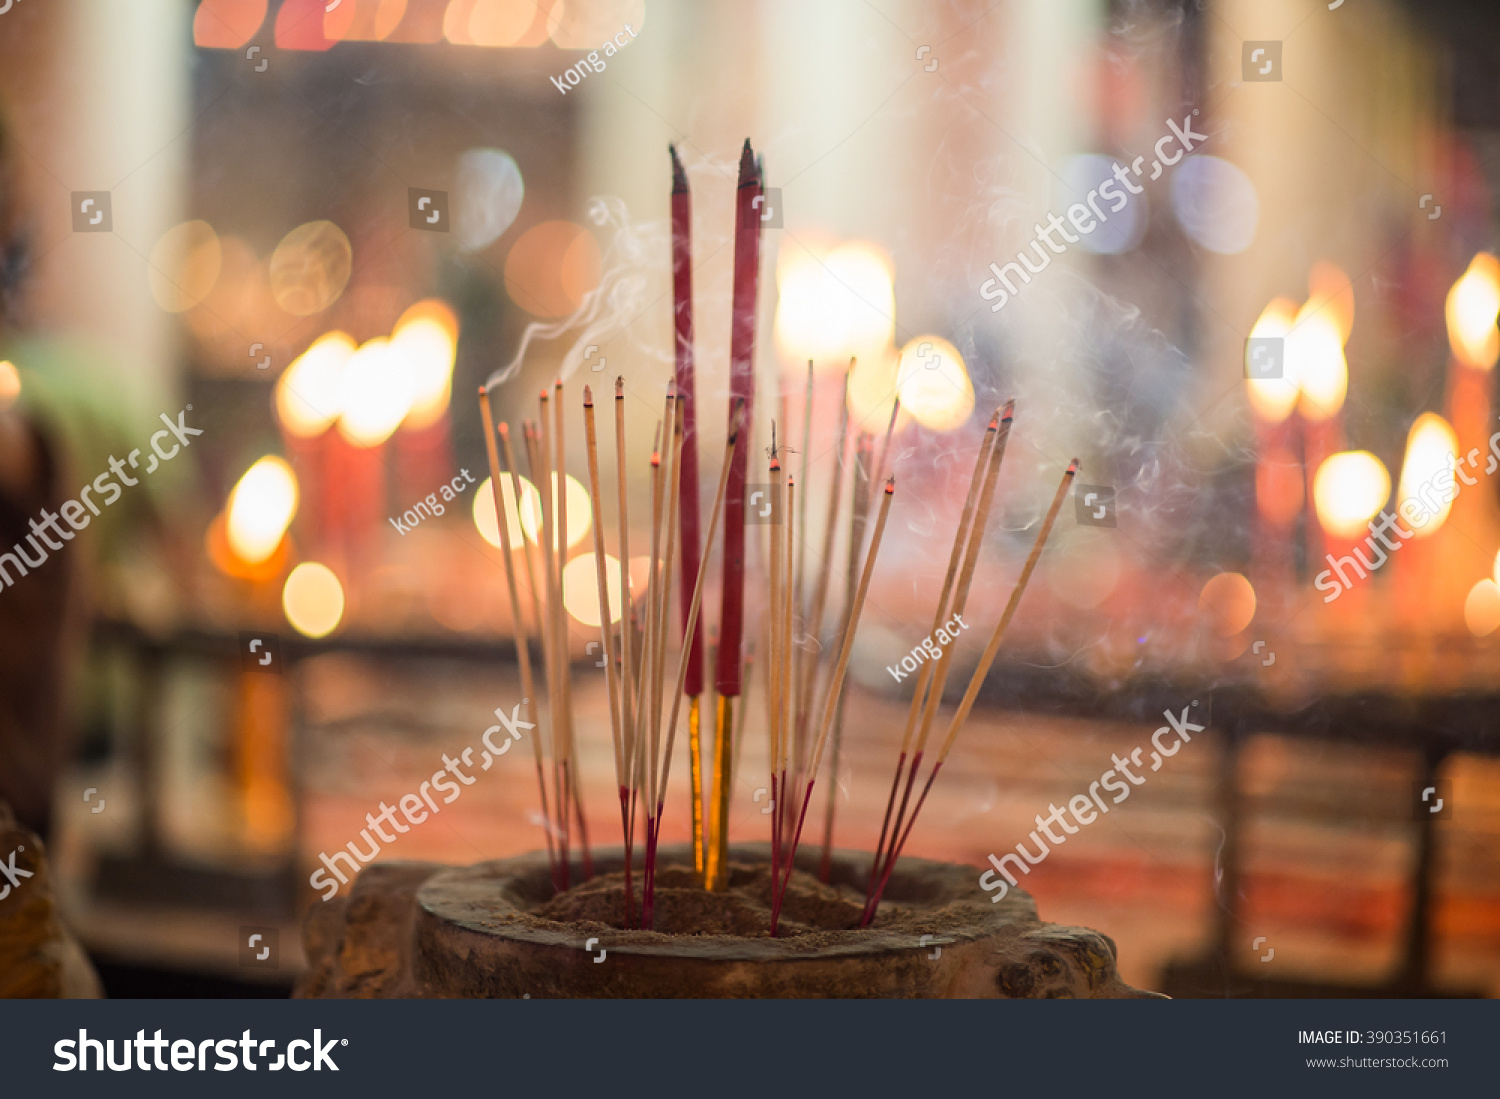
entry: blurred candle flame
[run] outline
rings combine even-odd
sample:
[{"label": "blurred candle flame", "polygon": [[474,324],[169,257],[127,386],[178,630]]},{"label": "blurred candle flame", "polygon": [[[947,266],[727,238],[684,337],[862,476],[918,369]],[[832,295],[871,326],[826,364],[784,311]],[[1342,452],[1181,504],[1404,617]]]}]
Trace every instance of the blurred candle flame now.
[{"label": "blurred candle flame", "polygon": [[[1298,395],[1298,380],[1292,371],[1294,365],[1289,354],[1283,353],[1283,373],[1281,378],[1253,378],[1252,364],[1248,362],[1249,348],[1247,344],[1246,382],[1247,394],[1253,410],[1259,418],[1271,424],[1278,424],[1285,420],[1295,406]],[[1252,328],[1250,334],[1251,339],[1278,338],[1285,340],[1297,315],[1297,305],[1289,299],[1277,296],[1268,304]]]},{"label": "blurred candle flame", "polygon": [[351,444],[358,447],[373,447],[382,444],[401,425],[412,405],[412,380],[405,356],[386,337],[376,337],[361,345],[344,366],[338,387],[340,412],[338,423],[340,434]]},{"label": "blurred candle flame", "polygon": [[285,430],[298,437],[312,437],[321,434],[339,417],[341,410],[341,383],[345,367],[356,350],[355,341],[343,332],[333,331],[319,338],[283,372],[276,385],[275,405],[279,421]]},{"label": "blurred candle flame", "polygon": [[271,556],[280,544],[297,510],[299,499],[297,480],[291,467],[280,457],[268,454],[255,462],[240,479],[230,494],[227,507],[227,535],[229,544],[235,555],[247,563],[258,564]]},{"label": "blurred candle flame", "polygon": [[872,359],[892,345],[894,334],[894,294],[892,265],[882,250],[872,243],[855,240],[838,245],[822,257],[806,249],[783,248],[777,270],[778,298],[775,323],[775,339],[782,354],[792,362],[803,363],[812,358],[817,364],[842,366],[852,356]]},{"label": "blurred candle flame", "polygon": [[1319,523],[1326,532],[1342,538],[1351,538],[1365,533],[1369,522],[1384,506],[1389,496],[1391,481],[1386,468],[1376,456],[1365,450],[1340,452],[1330,456],[1320,465],[1314,476],[1313,491],[1316,513]]},{"label": "blurred candle flame", "polygon": [[411,406],[401,426],[410,429],[418,429],[434,425],[446,412],[450,403],[452,375],[456,354],[457,321],[451,309],[440,301],[430,299],[417,303],[408,309],[397,322],[390,340],[392,349],[401,357],[411,381]]},{"label": "blurred candle flame", "polygon": [[1477,370],[1489,371],[1500,356],[1500,332],[1495,325],[1500,312],[1500,262],[1490,253],[1482,252],[1475,255],[1468,269],[1453,285],[1446,299],[1446,316],[1449,339],[1454,356],[1464,365]]},{"label": "blurred candle flame", "polygon": [[[1407,500],[1416,500],[1430,517],[1427,522],[1413,525],[1415,536],[1420,538],[1432,535],[1442,526],[1448,515],[1455,492],[1451,484],[1458,446],[1456,434],[1447,421],[1436,413],[1428,412],[1419,416],[1410,429],[1399,481],[1398,498],[1403,508]],[[1437,482],[1446,472],[1449,485],[1446,489]]]},{"label": "blurred candle flame", "polygon": [[1286,337],[1285,356],[1289,372],[1296,377],[1300,392],[1298,408],[1303,417],[1310,422],[1320,422],[1337,414],[1342,407],[1347,392],[1348,372],[1342,344],[1342,336],[1336,315],[1331,309],[1320,309],[1311,298],[1301,309]]},{"label": "blurred candle flame", "polygon": [[1309,273],[1309,298],[1305,309],[1326,315],[1338,328],[1341,344],[1347,344],[1352,331],[1355,309],[1355,302],[1352,284],[1347,275],[1335,264],[1325,261],[1315,263]]}]

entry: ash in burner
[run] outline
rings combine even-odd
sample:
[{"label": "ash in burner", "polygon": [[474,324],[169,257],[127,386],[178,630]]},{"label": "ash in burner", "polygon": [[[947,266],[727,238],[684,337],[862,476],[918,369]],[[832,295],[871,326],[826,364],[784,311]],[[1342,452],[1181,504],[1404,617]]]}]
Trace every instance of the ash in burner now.
[{"label": "ash in burner", "polygon": [[[770,866],[763,864],[730,863],[728,888],[718,893],[704,890],[691,866],[659,865],[656,879],[654,931],[671,935],[726,935],[767,938],[771,912]],[[863,908],[863,897],[847,886],[829,886],[807,872],[795,871],[787,888],[779,929],[779,939],[857,928]],[[529,913],[534,918],[563,922],[588,922],[624,930],[623,914],[624,876],[619,871],[600,875],[555,896]],[[634,883],[635,918],[639,920],[640,894],[638,873]]]}]

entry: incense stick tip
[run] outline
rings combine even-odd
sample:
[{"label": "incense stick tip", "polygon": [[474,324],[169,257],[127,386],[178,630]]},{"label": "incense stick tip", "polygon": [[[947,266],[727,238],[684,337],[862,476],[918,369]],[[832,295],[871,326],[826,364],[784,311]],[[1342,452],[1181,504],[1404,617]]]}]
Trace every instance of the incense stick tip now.
[{"label": "incense stick tip", "polygon": [[887,478],[885,489],[886,495],[894,495],[895,479],[894,474]]},{"label": "incense stick tip", "polygon": [[589,408],[593,408],[593,402],[592,398],[591,387],[586,385],[584,389],[583,399],[584,407]]},{"label": "incense stick tip", "polygon": [[615,390],[615,395],[617,399],[623,399],[624,394],[623,392],[624,384],[623,375],[618,375],[614,382]]},{"label": "incense stick tip", "polygon": [[1072,476],[1076,474],[1080,465],[1079,460],[1075,457],[1070,463],[1066,471],[1066,476]]},{"label": "incense stick tip", "polygon": [[1010,397],[1005,404],[1001,413],[1001,419],[1008,421],[1013,419],[1014,413],[1015,399]]},{"label": "incense stick tip", "polygon": [[672,164],[673,178],[672,193],[684,193],[688,191],[688,185],[684,169],[674,144],[669,143],[669,152]]}]

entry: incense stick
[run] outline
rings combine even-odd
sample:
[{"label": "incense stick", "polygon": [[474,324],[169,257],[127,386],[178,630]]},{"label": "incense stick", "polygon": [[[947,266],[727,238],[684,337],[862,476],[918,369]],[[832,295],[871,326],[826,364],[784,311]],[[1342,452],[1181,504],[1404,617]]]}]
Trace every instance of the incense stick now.
[{"label": "incense stick", "polygon": [[801,694],[797,700],[796,728],[798,737],[805,740],[821,650],[823,620],[830,581],[838,513],[840,509],[849,422],[848,391],[856,360],[851,357],[849,368],[845,373],[837,436],[822,550],[819,561],[819,575],[814,591],[813,603],[805,636],[809,643],[799,654],[799,658],[807,667],[802,679]]},{"label": "incense stick", "polygon": [[561,723],[561,695],[557,667],[557,625],[555,615],[557,585],[552,544],[555,537],[552,516],[552,487],[547,395],[544,389],[539,399],[540,414],[538,427],[528,427],[526,437],[529,464],[533,482],[541,485],[542,525],[540,544],[546,594],[545,608],[544,653],[548,681],[549,733],[552,749],[555,798],[557,809],[560,891],[569,888],[571,871],[570,856],[571,816],[569,806],[570,787],[567,781],[567,746]]},{"label": "incense stick", "polygon": [[[504,502],[495,427],[487,389],[482,386],[477,390],[484,429],[485,442],[503,561],[512,616],[519,669],[527,721],[535,725],[536,695],[530,658],[528,634],[521,607],[509,533],[509,514]],[[532,742],[544,824],[544,833],[550,869],[555,881],[557,871],[543,763],[541,736],[532,736]]]},{"label": "incense stick", "polygon": [[[1000,423],[1001,411],[997,409],[986,428],[977,454],[966,497],[954,537],[947,569],[934,612],[933,623],[928,636],[932,636],[947,618],[948,602],[967,540],[967,534],[984,474]],[[881,855],[884,850],[892,813],[908,753],[933,667],[932,662],[924,662],[918,670],[893,780],[867,884],[867,900],[878,879]],[[1013,406],[1013,400],[1006,405],[1005,416],[1010,417]]]},{"label": "incense stick", "polygon": [[576,812],[585,881],[593,876],[592,855],[580,786],[581,778],[576,761],[576,744],[572,707],[572,680],[570,636],[564,589],[564,573],[569,545],[568,527],[565,420],[563,398],[563,383],[560,378],[555,381],[555,399],[554,403],[556,459],[553,470],[557,523],[557,607],[559,671],[562,695],[562,715],[568,754],[570,793]]},{"label": "incense stick", "polygon": [[[621,745],[625,772],[618,776],[624,838],[626,927],[630,926],[632,918],[632,887],[633,819],[630,809],[631,762],[635,735],[632,686],[634,681],[632,654],[633,628],[633,602],[629,564],[629,540],[625,432],[624,380],[622,374],[615,379],[615,416],[620,589],[621,593],[621,670],[620,683]],[[596,509],[596,524],[602,520]]]},{"label": "incense stick", "polygon": [[795,856],[825,744],[831,728],[837,697],[841,691],[850,656],[854,636],[869,587],[894,494],[895,485],[893,476],[887,481],[869,551],[866,556],[856,599],[844,629],[838,659],[830,683],[830,689],[809,766],[805,790],[802,797],[797,826],[786,859],[788,873],[780,893],[773,901],[771,920],[771,936],[776,936],[781,906],[795,861]]},{"label": "incense stick", "polygon": [[[704,551],[700,538],[700,500],[694,359],[691,223],[691,195],[688,181],[675,147],[669,146],[673,178],[671,195],[673,295],[675,331],[675,374],[684,438],[680,478],[681,485],[679,551],[681,563],[679,601],[685,631],[689,591]],[[692,829],[695,869],[701,877],[705,868],[703,764],[701,729],[701,696],[703,689],[703,639],[701,623],[690,634],[684,633],[682,643],[691,650],[685,690],[690,697],[689,726],[692,796]]]},{"label": "incense stick", "polygon": [[[844,616],[846,622],[852,607],[870,500],[870,488],[873,482],[871,461],[873,448],[873,438],[863,432],[859,437],[856,447],[855,480],[848,552]],[[833,779],[828,788],[828,800],[825,815],[825,831],[819,871],[820,880],[827,882],[830,873],[834,822],[836,810],[837,777],[841,751],[846,699],[841,694],[834,718],[830,772]],[[890,424],[894,426],[894,413]]]},{"label": "incense stick", "polygon": [[[744,428],[746,407],[744,401],[737,401],[726,443],[725,453],[705,544],[711,544],[726,508],[727,490],[734,458],[739,449],[738,444]],[[672,694],[672,708],[667,725],[667,750],[663,786],[670,775],[670,768],[680,706],[690,658],[689,650],[685,647],[680,654],[676,688]],[[687,623],[688,631],[697,624],[707,570],[708,554],[703,555],[695,581]]]},{"label": "incense stick", "polygon": [[947,735],[912,814],[883,872],[881,881],[861,921],[861,926],[867,926],[873,918],[881,897],[935,779],[943,765],[970,713],[1037,564],[1077,470],[1079,461],[1075,458],[1070,463],[1063,475],[1043,521],[1040,532],[1025,562],[1005,608],[973,673],[965,693],[950,723]]},{"label": "incense stick", "polygon": [[[595,568],[606,666],[606,683],[611,723],[611,732],[617,785],[621,792],[621,814],[622,834],[629,828],[627,799],[624,795],[627,763],[624,753],[619,673],[616,668],[616,648],[614,644],[613,619],[607,587],[608,581],[603,531],[603,513],[599,477],[596,428],[591,388],[585,385],[583,393],[586,449],[591,503],[594,519]],[[623,923],[629,925],[631,906],[630,892],[627,887],[624,899],[625,908]]]}]

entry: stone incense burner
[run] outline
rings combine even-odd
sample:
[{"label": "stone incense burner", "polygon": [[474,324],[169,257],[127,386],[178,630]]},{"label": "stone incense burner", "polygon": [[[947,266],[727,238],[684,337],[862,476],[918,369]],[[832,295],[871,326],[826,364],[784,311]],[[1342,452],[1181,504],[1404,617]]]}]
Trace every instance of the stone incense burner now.
[{"label": "stone incense burner", "polygon": [[731,847],[729,889],[711,895],[695,885],[690,847],[663,847],[658,855],[655,931],[623,929],[622,853],[617,849],[597,853],[594,879],[555,895],[542,852],[460,868],[418,863],[378,863],[358,876],[349,895],[313,908],[303,929],[310,968],[298,982],[298,997],[573,998],[647,997],[1134,998],[1156,996],[1127,986],[1118,977],[1114,942],[1100,932],[1042,923],[1030,896],[1018,888],[996,905],[975,887],[976,870],[966,866],[911,859],[900,861],[872,927],[857,928],[870,855],[836,851],[828,885],[815,880],[816,852],[800,858],[785,901],[780,938],[769,938],[769,847],[763,844]]}]

